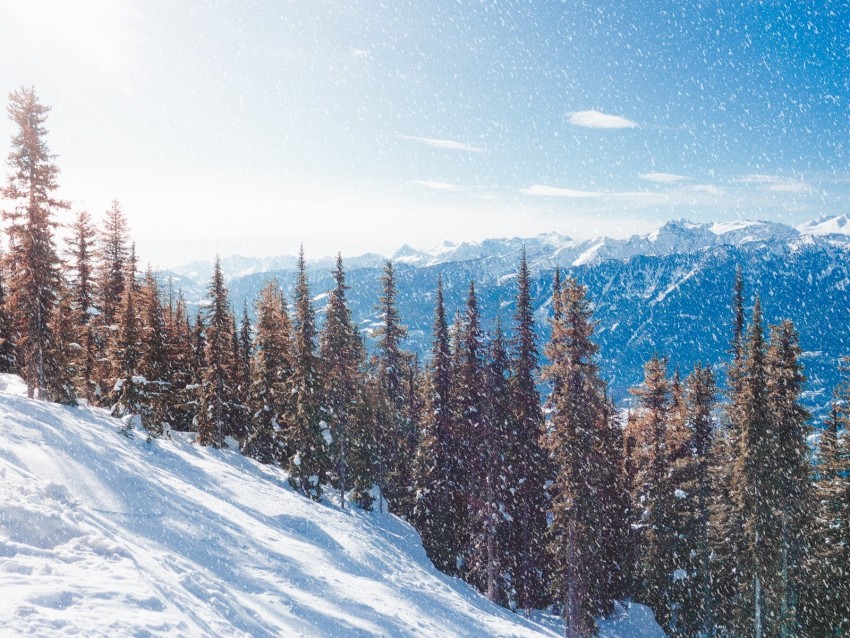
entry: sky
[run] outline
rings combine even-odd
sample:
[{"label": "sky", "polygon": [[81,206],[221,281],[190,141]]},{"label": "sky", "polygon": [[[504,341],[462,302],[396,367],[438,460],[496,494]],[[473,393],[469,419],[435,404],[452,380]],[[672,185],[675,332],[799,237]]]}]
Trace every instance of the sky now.
[{"label": "sky", "polygon": [[[167,266],[215,256],[293,254],[302,242],[308,255],[391,253],[404,243],[424,250],[445,239],[456,241],[557,232],[578,238],[646,232],[672,218],[699,221],[756,218],[793,223],[850,211],[850,11],[847,2],[807,1],[548,2],[307,0],[192,2],[104,0],[0,0],[0,93],[32,85],[50,107],[47,142],[61,170],[61,196],[98,217],[116,198],[127,215],[142,260]],[[0,154],[7,155],[13,124],[0,117]]]}]

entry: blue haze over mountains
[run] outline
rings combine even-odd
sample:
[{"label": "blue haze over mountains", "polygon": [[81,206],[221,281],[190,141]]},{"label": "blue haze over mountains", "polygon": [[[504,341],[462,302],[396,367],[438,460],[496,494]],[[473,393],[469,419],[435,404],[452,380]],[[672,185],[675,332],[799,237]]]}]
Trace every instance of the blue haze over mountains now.
[{"label": "blue haze over mountains", "polygon": [[[642,364],[656,351],[669,357],[671,371],[678,367],[685,376],[697,361],[713,365],[720,375],[729,349],[732,288],[737,265],[743,266],[748,312],[756,293],[760,294],[768,323],[790,317],[798,327],[808,379],[806,400],[816,412],[827,406],[839,377],[839,358],[850,353],[850,221],[844,216],[818,219],[795,227],[773,222],[737,221],[699,224],[682,221],[670,222],[650,234],[622,240],[604,238],[579,242],[555,233],[529,238],[495,239],[477,243],[445,243],[425,252],[404,246],[392,258],[396,266],[399,311],[410,332],[406,347],[426,359],[430,348],[434,292],[438,274],[443,276],[448,316],[463,310],[470,280],[475,281],[485,329],[491,330],[499,316],[508,334],[512,329],[515,292],[515,274],[522,246],[526,247],[532,275],[532,290],[541,354],[549,333],[553,273],[556,266],[586,286],[594,306],[603,377],[609,381],[613,397],[621,405],[629,400],[628,388],[642,380]],[[221,259],[234,307],[238,313],[246,300],[251,313],[253,300],[268,278],[277,277],[291,301],[295,257],[254,258],[236,257]],[[370,254],[345,260],[351,311],[367,337],[380,320],[376,308],[384,257]],[[211,262],[198,262],[161,273],[183,289],[189,301],[202,299],[212,266]],[[327,291],[333,287],[333,258],[308,261],[311,288],[321,322]]]}]

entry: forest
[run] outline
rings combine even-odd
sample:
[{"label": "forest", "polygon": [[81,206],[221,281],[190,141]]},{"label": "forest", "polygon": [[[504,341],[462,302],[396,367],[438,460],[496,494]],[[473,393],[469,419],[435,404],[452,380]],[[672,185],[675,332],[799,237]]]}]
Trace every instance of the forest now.
[{"label": "forest", "polygon": [[394,266],[386,262],[378,305],[383,324],[371,334],[362,334],[348,307],[345,265],[339,256],[325,316],[317,317],[309,284],[304,251],[300,255],[294,297],[286,300],[278,282],[270,279],[255,302],[255,322],[246,307],[233,309],[217,262],[205,302],[197,306],[140,264],[119,202],[97,219],[80,210],[66,229],[57,226],[72,205],[57,196],[60,170],[46,142],[48,109],[30,87],[10,94],[8,112],[16,126],[1,191],[5,237],[0,288],[0,372],[20,374],[33,398],[69,405],[84,401],[123,419],[126,436],[168,437],[171,430],[196,432],[197,445],[238,448],[245,456],[286,469],[292,488],[312,500],[339,498],[339,506],[386,510],[409,521],[419,532],[428,556],[441,571],[468,581],[490,599],[517,612],[551,607],[563,616],[567,637],[594,636],[594,620],[611,612],[614,601],[628,599],[647,604],[669,636],[847,636],[850,631],[850,383],[837,386],[828,420],[815,424],[800,402],[806,381],[797,331],[791,321],[765,326],[756,289],[753,307],[745,307],[746,272],[739,270],[727,317],[703,317],[729,327],[728,359],[721,369],[669,370],[663,351],[648,360],[628,410],[614,404],[599,370],[592,302],[581,283],[556,271],[548,343],[538,343],[525,254],[518,256],[515,305],[509,339],[500,325],[489,334],[481,327],[474,281],[470,282],[465,308],[450,318],[439,282],[435,291],[431,354],[424,362],[404,350],[405,324],[397,309]]}]

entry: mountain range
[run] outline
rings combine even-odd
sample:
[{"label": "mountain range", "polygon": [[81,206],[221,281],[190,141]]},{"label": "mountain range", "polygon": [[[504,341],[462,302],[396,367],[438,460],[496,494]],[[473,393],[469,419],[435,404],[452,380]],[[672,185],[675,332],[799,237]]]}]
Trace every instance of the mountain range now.
[{"label": "mountain range", "polygon": [[[427,359],[437,275],[443,276],[448,312],[462,309],[470,280],[475,281],[485,328],[492,329],[498,316],[510,334],[515,292],[514,277],[524,246],[533,278],[533,297],[541,348],[548,337],[553,274],[556,267],[586,286],[594,306],[602,372],[616,401],[628,402],[628,388],[641,381],[643,362],[656,351],[670,359],[670,366],[686,374],[697,360],[721,370],[727,356],[732,313],[731,292],[737,267],[743,268],[748,307],[759,294],[769,324],[790,317],[798,327],[808,379],[807,400],[813,408],[824,408],[838,379],[838,359],[850,353],[850,221],[845,215],[821,218],[795,226],[774,222],[744,220],[708,223],[670,221],[653,232],[624,239],[600,238],[580,241],[554,232],[527,238],[511,238],[459,243],[446,241],[427,251],[403,245],[391,258],[396,267],[399,311],[409,328],[407,347]],[[296,258],[291,256],[263,258],[232,256],[221,260],[235,309],[249,304],[269,277],[277,278],[291,296]],[[351,309],[366,336],[381,321],[375,308],[385,256],[368,254],[345,259]],[[159,273],[184,290],[188,300],[202,301],[213,262],[196,262]],[[331,275],[335,257],[307,262],[316,307],[321,316],[327,291],[334,285]]]}]

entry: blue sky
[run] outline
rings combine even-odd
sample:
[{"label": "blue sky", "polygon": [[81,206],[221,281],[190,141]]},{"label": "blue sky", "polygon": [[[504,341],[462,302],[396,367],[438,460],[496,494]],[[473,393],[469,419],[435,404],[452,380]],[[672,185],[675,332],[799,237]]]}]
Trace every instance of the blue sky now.
[{"label": "blue sky", "polygon": [[[708,219],[759,218],[791,222],[850,211],[850,10],[844,2],[360,2],[330,1],[170,3],[79,0],[0,1],[0,92],[31,84],[52,108],[48,141],[62,169],[62,193],[78,207],[99,215],[117,197],[129,216],[142,258],[171,265],[218,253],[273,254],[293,252],[301,241],[312,255],[390,252],[405,242],[424,249],[437,242],[556,231],[577,237],[645,231],[670,218]],[[6,153],[12,125],[0,122],[0,152]]]}]

